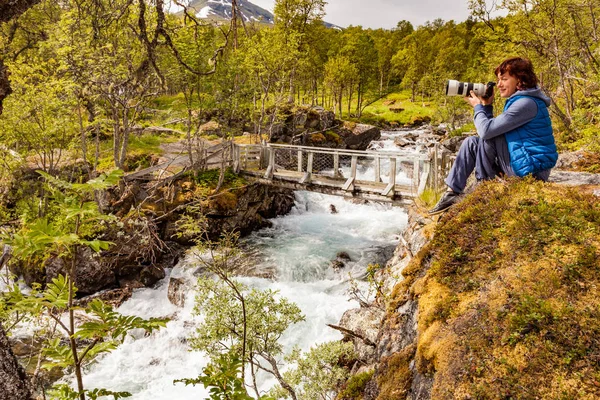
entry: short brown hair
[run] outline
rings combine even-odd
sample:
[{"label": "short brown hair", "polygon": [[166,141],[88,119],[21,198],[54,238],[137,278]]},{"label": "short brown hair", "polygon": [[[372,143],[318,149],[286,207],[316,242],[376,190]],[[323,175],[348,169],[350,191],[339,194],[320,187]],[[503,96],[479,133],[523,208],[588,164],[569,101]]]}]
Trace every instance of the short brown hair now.
[{"label": "short brown hair", "polygon": [[537,87],[538,83],[538,79],[533,69],[533,65],[529,59],[514,57],[515,58],[510,58],[502,62],[495,70],[495,75],[497,76],[506,73],[516,78],[519,82],[519,89],[528,89]]}]

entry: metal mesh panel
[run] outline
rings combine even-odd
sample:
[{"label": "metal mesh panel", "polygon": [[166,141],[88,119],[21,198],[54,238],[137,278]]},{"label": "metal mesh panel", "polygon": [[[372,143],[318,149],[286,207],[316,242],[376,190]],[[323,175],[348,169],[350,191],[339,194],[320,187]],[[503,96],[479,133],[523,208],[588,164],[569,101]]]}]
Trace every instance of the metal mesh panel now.
[{"label": "metal mesh panel", "polygon": [[275,162],[276,168],[280,169],[296,171],[298,166],[298,151],[291,149],[273,149],[270,151],[275,151]]}]

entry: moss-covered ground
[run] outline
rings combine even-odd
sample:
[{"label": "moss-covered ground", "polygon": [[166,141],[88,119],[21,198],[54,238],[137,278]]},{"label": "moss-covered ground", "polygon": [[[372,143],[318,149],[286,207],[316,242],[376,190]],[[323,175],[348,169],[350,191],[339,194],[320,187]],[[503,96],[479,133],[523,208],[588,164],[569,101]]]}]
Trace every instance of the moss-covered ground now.
[{"label": "moss-covered ground", "polygon": [[410,297],[419,299],[419,333],[416,357],[418,370],[436,375],[431,399],[599,399],[600,395],[600,204],[599,198],[580,190],[525,179],[481,184],[471,195],[444,215],[436,226],[434,238],[403,273],[407,278],[393,293],[392,310]]}]

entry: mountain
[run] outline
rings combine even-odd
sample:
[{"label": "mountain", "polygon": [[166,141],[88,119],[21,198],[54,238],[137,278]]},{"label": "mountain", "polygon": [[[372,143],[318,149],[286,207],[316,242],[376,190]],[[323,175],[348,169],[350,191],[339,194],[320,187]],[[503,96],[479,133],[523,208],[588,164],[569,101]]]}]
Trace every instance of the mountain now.
[{"label": "mountain", "polygon": [[[189,8],[194,10],[195,14],[198,18],[207,19],[218,21],[229,20],[231,17],[231,0],[192,0],[187,2],[189,3]],[[242,15],[245,22],[259,22],[273,25],[274,17],[272,13],[248,1],[242,0],[238,0],[237,2]]]},{"label": "mountain", "polygon": [[[188,6],[198,18],[218,21],[231,20],[231,0],[188,0],[182,2],[188,4]],[[246,0],[238,0],[237,2],[245,22],[258,22],[266,24],[274,24],[274,16],[271,12],[256,5]],[[323,22],[326,27],[336,29],[341,29],[340,27],[327,22]],[[181,9],[172,4],[171,11],[181,14]]]}]

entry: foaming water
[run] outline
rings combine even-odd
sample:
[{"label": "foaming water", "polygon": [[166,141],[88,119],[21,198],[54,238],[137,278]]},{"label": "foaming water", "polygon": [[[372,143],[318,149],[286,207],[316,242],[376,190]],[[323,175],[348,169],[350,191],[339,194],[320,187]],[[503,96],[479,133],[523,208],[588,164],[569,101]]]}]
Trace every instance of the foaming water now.
[{"label": "foaming water", "polygon": [[[340,197],[301,191],[295,193],[295,206],[289,214],[272,220],[272,227],[255,232],[241,242],[242,249],[252,255],[257,271],[269,271],[269,274],[255,274],[262,277],[239,277],[242,282],[254,288],[278,290],[279,295],[297,304],[307,320],[289,328],[280,339],[286,354],[296,345],[305,351],[316,344],[341,339],[341,334],[326,324],[337,324],[345,310],[358,307],[357,302],[348,300],[348,278],[363,276],[368,263],[384,263],[396,245],[407,222],[405,210],[384,204],[356,204]],[[166,327],[147,336],[140,332],[133,332],[118,349],[99,358],[84,374],[84,383],[87,388],[104,388],[132,393],[131,400],[187,400],[208,398],[209,392],[201,386],[188,386],[172,383],[177,379],[198,377],[209,360],[202,352],[191,351],[188,341],[202,317],[193,315],[195,270],[199,267],[193,256],[187,256],[156,287],[136,290],[131,298],[118,308],[120,313],[145,317],[166,317],[170,319]],[[169,275],[185,280],[189,288],[184,307],[174,306],[167,298]],[[273,378],[263,375],[259,379],[260,391],[266,391],[276,383]],[[332,269],[332,262],[341,253],[346,253],[351,260],[344,259],[344,267]],[[381,149],[386,148],[393,139],[382,140]],[[392,137],[394,133],[387,132],[383,134]],[[67,381],[73,383],[73,378],[68,376]]]},{"label": "foaming water", "polygon": [[[256,260],[265,268],[274,271],[274,278],[242,277],[238,279],[252,288],[277,290],[279,295],[297,304],[307,319],[289,329],[280,340],[287,354],[296,345],[305,351],[318,343],[341,339],[341,334],[326,325],[337,324],[345,310],[359,306],[355,301],[349,301],[347,275],[360,275],[367,265],[395,246],[407,220],[405,212],[401,209],[379,204],[362,205],[350,203],[342,198],[306,192],[296,192],[296,205],[290,214],[272,220],[273,226],[254,233],[241,243],[243,248],[252,249]],[[201,317],[192,315],[194,291],[189,290],[184,308],[173,306],[167,299],[168,277],[154,289],[140,289],[117,310],[124,314],[145,317],[171,317],[167,327],[146,337],[138,331],[116,350],[101,359],[86,373],[84,383],[89,387],[102,387],[117,391],[130,391],[133,395],[130,399],[175,399],[188,400],[208,397],[208,393],[202,386],[186,387],[182,384],[173,384],[174,379],[198,377],[208,360],[202,352],[190,351],[187,339],[194,334],[195,327]],[[191,286],[194,280],[193,271],[197,268],[193,257],[187,257],[172,271],[180,278],[187,279]],[[341,271],[334,271],[330,264],[339,252],[346,252],[351,259]],[[262,374],[259,378],[259,388],[265,392],[276,383],[273,378]],[[332,204],[337,212],[332,214]]]},{"label": "foaming water", "polygon": [[[380,261],[385,250],[397,243],[399,234],[407,222],[406,214],[400,209],[382,204],[372,204],[366,205],[354,204],[340,197],[302,191],[296,193],[296,205],[289,215],[272,220],[273,226],[250,235],[246,242],[258,250],[263,257],[261,265],[277,270],[277,279],[281,281],[301,281],[305,282],[322,279],[337,279],[341,275],[354,274],[360,269],[364,269],[370,263]],[[349,268],[335,273],[331,267],[331,263],[341,251],[350,255],[351,262],[346,263]]]}]

